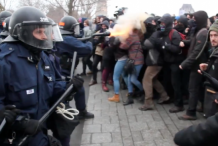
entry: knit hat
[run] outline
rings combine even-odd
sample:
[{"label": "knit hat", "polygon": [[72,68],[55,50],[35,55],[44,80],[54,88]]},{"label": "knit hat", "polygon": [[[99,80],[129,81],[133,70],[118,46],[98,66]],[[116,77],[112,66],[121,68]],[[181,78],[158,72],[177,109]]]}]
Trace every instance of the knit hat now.
[{"label": "knit hat", "polygon": [[214,31],[218,32],[218,20],[216,20],[212,25],[209,30],[210,31]]}]

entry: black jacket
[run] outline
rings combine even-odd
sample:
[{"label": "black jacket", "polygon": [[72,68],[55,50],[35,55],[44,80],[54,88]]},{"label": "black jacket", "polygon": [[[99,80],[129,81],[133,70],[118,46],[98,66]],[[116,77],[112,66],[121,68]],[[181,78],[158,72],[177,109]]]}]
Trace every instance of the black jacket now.
[{"label": "black jacket", "polygon": [[159,32],[159,36],[161,40],[161,43],[159,45],[159,50],[162,51],[163,51],[164,57],[164,61],[167,63],[176,63],[180,62],[185,58],[182,55],[182,50],[179,46],[181,39],[181,37],[177,31],[175,31],[173,32],[171,40],[170,39],[169,35],[172,29],[172,25],[173,21],[171,16],[163,16],[160,20],[160,21],[165,23],[166,27],[165,31],[162,32],[162,31]]},{"label": "black jacket", "polygon": [[191,42],[189,50],[187,59],[184,61],[183,61],[181,65],[183,69],[191,69],[194,71],[195,71],[199,68],[199,64],[203,62],[206,62],[208,57],[207,51],[203,48],[205,48],[204,46],[206,42],[207,36],[207,32],[208,32],[206,28],[207,26],[207,17],[208,19],[206,12],[202,11],[198,11],[193,14],[196,20],[196,25],[197,25],[194,31],[194,36],[191,40]]},{"label": "black jacket", "polygon": [[218,133],[218,114],[216,114],[216,115],[209,118],[204,122],[200,124],[191,126],[178,132],[175,136],[174,138],[174,142],[179,146],[218,146],[218,139],[217,141]]},{"label": "black jacket", "polygon": [[159,33],[160,32],[154,32],[150,38],[146,40],[145,41],[143,46],[144,51],[148,52],[147,53],[145,58],[145,62],[147,66],[162,66],[163,64],[163,52],[158,50],[156,45],[155,44],[155,39],[158,37]]},{"label": "black jacket", "polygon": [[114,54],[115,59],[116,61],[120,58],[124,56],[127,56],[128,54],[128,50],[121,49],[119,48],[120,44],[121,43],[117,40],[116,39],[115,37],[111,37],[109,40],[108,45],[109,43],[109,46],[112,50]]}]

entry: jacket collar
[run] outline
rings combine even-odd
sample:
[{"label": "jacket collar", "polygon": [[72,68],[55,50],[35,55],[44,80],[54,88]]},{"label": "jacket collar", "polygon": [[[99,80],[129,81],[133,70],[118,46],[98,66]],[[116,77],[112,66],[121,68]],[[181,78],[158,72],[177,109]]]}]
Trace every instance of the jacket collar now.
[{"label": "jacket collar", "polygon": [[17,55],[18,57],[22,57],[26,58],[31,57],[31,56],[30,52],[26,49],[24,45],[20,44],[18,44],[17,47],[17,53],[18,51]]}]

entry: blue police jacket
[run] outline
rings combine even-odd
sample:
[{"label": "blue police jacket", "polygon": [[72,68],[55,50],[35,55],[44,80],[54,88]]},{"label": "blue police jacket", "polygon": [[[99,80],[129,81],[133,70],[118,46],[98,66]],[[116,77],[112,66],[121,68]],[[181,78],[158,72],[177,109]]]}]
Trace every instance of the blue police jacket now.
[{"label": "blue police jacket", "polygon": [[[4,105],[16,105],[17,108],[21,110],[24,115],[28,115],[32,119],[39,120],[49,109],[51,104],[55,102],[64,92],[66,87],[66,81],[56,81],[56,77],[57,71],[49,57],[46,53],[42,52],[41,54],[41,58],[38,64],[32,62],[30,53],[22,44],[18,43],[4,43],[0,45],[0,109],[4,107]],[[30,145],[33,146],[47,146],[48,142],[46,135],[41,132],[34,137]]]}]

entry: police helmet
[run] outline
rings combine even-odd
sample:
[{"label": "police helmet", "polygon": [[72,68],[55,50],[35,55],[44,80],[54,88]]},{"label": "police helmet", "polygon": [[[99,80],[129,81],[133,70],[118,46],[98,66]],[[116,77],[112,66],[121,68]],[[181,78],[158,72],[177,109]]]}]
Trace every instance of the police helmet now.
[{"label": "police helmet", "polygon": [[7,11],[2,11],[0,14],[0,25],[2,25],[2,24],[5,19],[6,18],[11,16],[13,14],[11,12]]},{"label": "police helmet", "polygon": [[52,29],[52,24],[44,14],[39,10],[33,7],[26,6],[28,7],[23,7],[19,9],[13,13],[10,19],[9,27],[9,31],[10,35],[2,42],[8,42],[21,41],[24,43],[37,49],[43,49],[41,50],[51,49],[53,48]]},{"label": "police helmet", "polygon": [[52,38],[54,42],[62,42],[63,40],[62,36],[60,32],[60,30],[58,26],[52,19],[48,17],[49,20],[52,24]]},{"label": "police helmet", "polygon": [[73,17],[71,16],[66,16],[64,17],[63,17],[59,23],[59,25],[60,31],[62,35],[67,34],[71,34],[75,35],[75,36],[80,34],[80,29],[78,21]]},{"label": "police helmet", "polygon": [[0,34],[0,36],[8,37],[7,36],[9,35],[9,31],[8,26],[9,28],[10,17],[8,17],[3,21],[2,26],[3,24],[3,30]]}]

